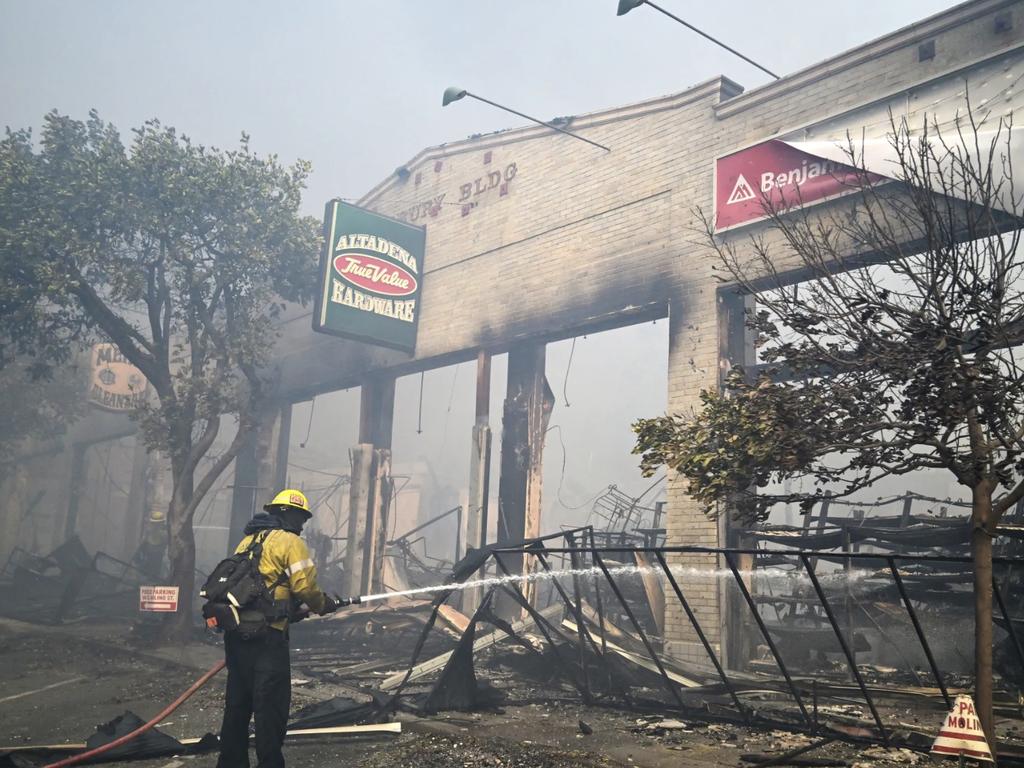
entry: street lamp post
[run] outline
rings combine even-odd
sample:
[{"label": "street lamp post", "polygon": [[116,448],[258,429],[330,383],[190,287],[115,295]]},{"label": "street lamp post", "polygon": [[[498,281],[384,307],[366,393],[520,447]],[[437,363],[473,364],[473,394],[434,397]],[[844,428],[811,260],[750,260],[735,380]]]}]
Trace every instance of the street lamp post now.
[{"label": "street lamp post", "polygon": [[442,100],[442,107],[446,106],[465,97],[469,97],[498,108],[533,122],[569,136],[609,152],[612,150],[603,145],[554,125],[540,120],[467,91],[467,90],[452,86],[445,89]]},{"label": "street lamp post", "polygon": [[679,23],[759,69],[777,80],[779,76],[731,47],[713,37],[649,0],[618,0],[617,16],[622,16],[641,5],[646,4]]}]

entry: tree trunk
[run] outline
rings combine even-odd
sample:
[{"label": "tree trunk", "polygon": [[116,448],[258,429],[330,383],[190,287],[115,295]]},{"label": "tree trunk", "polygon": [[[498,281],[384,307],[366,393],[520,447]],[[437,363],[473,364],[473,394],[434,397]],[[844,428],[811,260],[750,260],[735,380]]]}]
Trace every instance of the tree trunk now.
[{"label": "tree trunk", "polygon": [[992,537],[988,530],[992,515],[991,492],[976,487],[973,491],[973,500],[971,544],[974,574],[975,620],[975,702],[977,713],[991,749],[995,752],[996,744],[993,723],[993,624],[992,620],[993,586]]},{"label": "tree trunk", "polygon": [[195,542],[191,515],[188,511],[193,494],[194,476],[192,472],[183,472],[183,461],[172,460],[174,488],[168,512],[168,528],[169,532],[168,551],[171,583],[179,587],[179,598],[178,611],[168,616],[169,630],[173,640],[183,642],[188,640],[193,626],[192,604],[195,591]]}]

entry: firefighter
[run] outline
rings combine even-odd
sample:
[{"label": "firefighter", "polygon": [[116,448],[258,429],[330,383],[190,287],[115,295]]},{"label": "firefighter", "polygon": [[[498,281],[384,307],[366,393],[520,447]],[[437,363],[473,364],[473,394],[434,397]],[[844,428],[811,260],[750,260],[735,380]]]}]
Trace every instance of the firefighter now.
[{"label": "firefighter", "polygon": [[220,735],[220,752],[216,768],[249,768],[248,746],[250,717],[255,718],[255,744],[259,768],[281,768],[285,765],[282,750],[290,704],[290,664],[288,640],[288,616],[295,616],[295,608],[301,603],[320,615],[336,612],[340,604],[318,587],[315,568],[306,545],[299,536],[303,526],[312,516],[306,496],[299,491],[288,489],[280,492],[245,527],[245,536],[236,549],[236,553],[245,551],[256,535],[268,530],[262,548],[259,569],[269,587],[279,584],[273,591],[275,612],[265,633],[252,639],[244,639],[236,633],[225,633],[225,649],[228,674],[224,715]]},{"label": "firefighter", "polygon": [[162,509],[156,508],[151,510],[149,517],[144,527],[143,537],[134,559],[134,563],[138,568],[151,577],[162,578],[164,571],[164,562],[168,544],[168,533],[165,514]]}]

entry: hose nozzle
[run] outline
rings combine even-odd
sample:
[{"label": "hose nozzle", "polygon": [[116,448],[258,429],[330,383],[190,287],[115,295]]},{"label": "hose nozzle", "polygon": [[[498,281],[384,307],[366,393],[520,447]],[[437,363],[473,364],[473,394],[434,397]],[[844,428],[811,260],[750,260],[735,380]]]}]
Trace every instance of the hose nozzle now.
[{"label": "hose nozzle", "polygon": [[340,597],[336,598],[336,601],[340,607],[343,607],[355,604],[360,604],[362,600],[361,596],[355,596],[346,598]]}]

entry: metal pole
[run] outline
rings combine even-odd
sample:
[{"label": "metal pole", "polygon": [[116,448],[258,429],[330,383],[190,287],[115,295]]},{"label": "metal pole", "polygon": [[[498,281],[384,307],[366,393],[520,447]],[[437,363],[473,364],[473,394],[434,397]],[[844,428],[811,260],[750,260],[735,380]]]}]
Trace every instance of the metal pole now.
[{"label": "metal pole", "polygon": [[823,739],[776,756],[765,761],[756,763],[759,768],[767,768],[771,766],[791,765],[794,758],[820,748],[836,741],[836,737],[827,737]]},{"label": "metal pole", "polygon": [[[560,666],[580,693],[584,696],[584,690],[577,679],[567,671],[570,667],[563,658],[557,646],[554,642],[547,628],[555,629],[526,599],[518,588],[512,588],[507,585],[502,585],[502,589],[506,591],[532,618],[550,646]],[[498,567],[506,576],[511,574],[498,558],[494,559]],[[555,630],[559,634],[561,638],[561,633]]]},{"label": "metal pole", "polygon": [[909,492],[904,496],[899,527],[902,528],[906,528],[910,523],[912,507],[914,496]]},{"label": "metal pole", "polygon": [[564,129],[512,109],[467,91],[466,90],[465,95],[523,118],[592,145],[610,153],[611,149],[605,146]]},{"label": "metal pole", "polygon": [[738,51],[673,14],[649,0],[643,0],[649,5],[669,17],[705,38],[733,54],[777,80],[781,78],[777,75]]},{"label": "metal pole", "polygon": [[659,551],[655,553],[658,561],[694,629],[705,649],[723,683],[727,689],[735,705],[748,726],[751,722],[748,710],[743,707],[734,689],[719,660],[707,638],[689,603],[686,599],[663,556]]},{"label": "metal pole", "polygon": [[649,639],[625,600],[618,586],[615,582],[597,551],[592,549],[592,556],[603,573],[636,632],[640,637],[648,652],[658,669],[669,691],[681,709],[686,708],[675,685],[670,679],[666,670]]},{"label": "metal pole", "polygon": [[[852,648],[854,645],[854,630],[853,611],[851,578],[852,568],[852,559],[846,558],[843,564],[845,578],[844,603],[844,609],[846,624],[847,641]],[[851,535],[849,526],[843,525],[842,548],[844,553],[849,553],[852,548]]]},{"label": "metal pole", "polygon": [[456,530],[455,549],[453,561],[457,563],[463,556],[462,549],[462,543],[461,539],[462,535],[463,517],[463,508],[461,505],[457,507],[456,518]]},{"label": "metal pole", "polygon": [[731,553],[725,552],[723,555],[734,576],[741,593],[751,612],[771,653],[786,681],[791,694],[799,707],[808,726],[812,726],[812,720],[784,663],[776,645],[772,639],[768,630],[733,560]]},{"label": "metal pole", "polygon": [[[607,641],[601,584],[601,580],[595,572],[594,577],[595,607],[597,611],[601,636],[602,656],[607,658]],[[591,551],[596,547],[596,543],[593,526],[590,526],[587,534],[589,538]],[[606,665],[607,683],[610,690],[612,683],[611,670]],[[590,562],[594,562],[592,557]]]},{"label": "metal pole", "polygon": [[913,626],[939,688],[948,707],[952,707],[952,702],[924,633],[896,565],[894,557],[887,557],[888,564],[901,598],[911,620]]},{"label": "metal pole", "polygon": [[[592,703],[592,694],[586,660],[585,638],[590,640],[593,646],[593,641],[583,624],[582,614],[579,604],[579,594],[577,576],[573,575],[575,601],[570,601],[565,593],[557,583],[557,578],[553,580],[566,605],[573,611],[577,626],[577,646],[579,663],[584,691],[583,696],[586,703]],[[542,555],[538,554],[538,559],[546,572],[552,572],[546,560]],[[572,568],[576,569],[576,555],[572,554]]]},{"label": "metal pole", "polygon": [[1014,627],[1013,621],[1006,607],[1000,588],[994,575],[993,576],[993,592],[999,608],[1007,624],[1007,630],[1014,645],[1017,652],[1018,658],[1024,669],[1024,649]]},{"label": "metal pole", "polygon": [[[557,591],[565,604],[580,621],[581,615],[563,587],[558,583],[557,578],[552,578],[551,580],[555,590]],[[579,628],[580,637],[588,639],[597,654],[597,648],[588,631],[580,623]],[[552,569],[546,558],[539,552],[534,552],[546,572],[552,573]],[[574,574],[573,578],[576,578]]]},{"label": "metal pole", "polygon": [[572,667],[566,663],[552,638],[549,628],[554,629],[553,625],[547,622],[541,614],[524,598],[519,590],[506,585],[500,587],[527,611],[550,646],[563,672],[582,695],[583,690],[578,680],[567,671]]},{"label": "metal pole", "polygon": [[[821,534],[828,522],[828,513],[830,508],[831,500],[827,498],[822,501],[817,521],[816,530],[816,534]],[[811,558],[812,567],[816,567],[817,563],[817,558]]]},{"label": "metal pole", "polygon": [[[771,555],[778,555],[792,557],[801,553],[790,549],[761,549],[746,547],[710,547],[686,545],[679,546],[645,547],[640,546],[626,547],[593,547],[597,552],[605,554],[660,551],[667,554],[703,554],[714,555],[735,554],[751,554],[760,557]],[[900,560],[911,562],[962,563],[970,565],[974,562],[970,556],[943,555],[899,555]],[[837,555],[833,552],[823,552],[807,551],[808,556],[844,558],[848,557],[856,561],[872,563],[874,561],[885,563],[887,555],[878,553],[860,552],[852,552],[845,555]],[[1024,558],[1017,557],[993,556],[993,564],[1020,566],[1024,563]],[[493,551],[513,553],[520,551],[520,547],[511,546],[507,547],[495,547]],[[557,554],[567,550],[557,547],[546,547],[544,551],[548,554]],[[560,533],[538,538],[530,541],[542,541],[564,536],[564,531]]]},{"label": "metal pole", "polygon": [[809,562],[809,555],[801,553],[800,558],[807,572],[821,605],[824,610],[849,665],[852,673],[861,691],[879,729],[884,744],[889,744],[889,736],[883,724],[858,668],[853,654],[845,639],[843,634],[836,621],[834,614],[815,573]]}]

